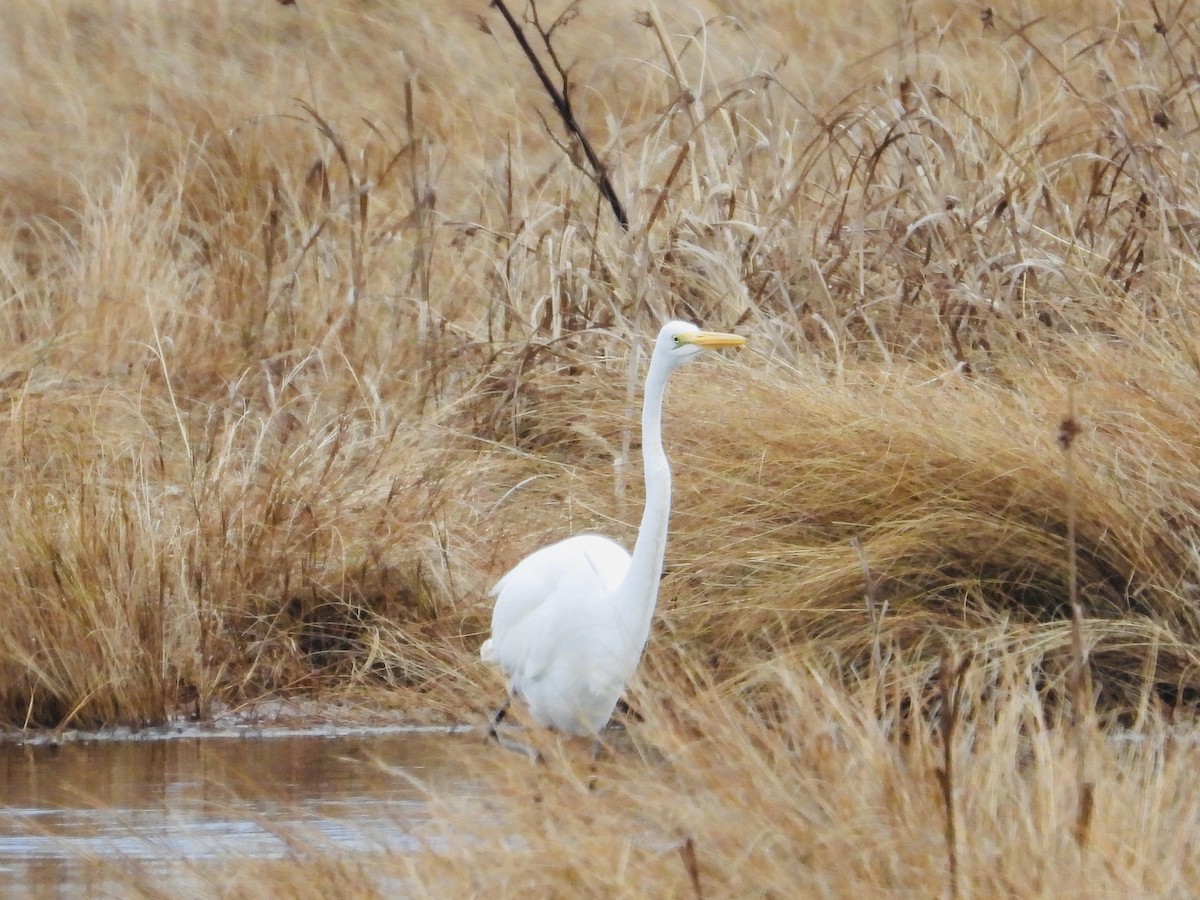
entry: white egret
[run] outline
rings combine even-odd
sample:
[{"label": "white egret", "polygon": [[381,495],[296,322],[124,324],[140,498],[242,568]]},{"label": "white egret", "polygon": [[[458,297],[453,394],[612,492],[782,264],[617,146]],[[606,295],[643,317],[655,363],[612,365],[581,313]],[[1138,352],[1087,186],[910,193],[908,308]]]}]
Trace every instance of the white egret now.
[{"label": "white egret", "polygon": [[[509,679],[509,694],[521,697],[537,724],[577,735],[596,737],[606,725],[639,660],[647,640],[663,567],[671,499],[671,474],[661,435],[662,406],[668,375],[706,349],[741,346],[746,338],[732,334],[703,331],[693,324],[672,321],[659,330],[645,383],[642,416],[642,444],[645,486],[645,507],[632,556],[621,545],[603,536],[588,534],[573,536],[534,552],[516,565],[496,585],[491,637],[480,647],[483,660],[498,664]],[[493,721],[492,733],[507,707],[507,702]]]}]

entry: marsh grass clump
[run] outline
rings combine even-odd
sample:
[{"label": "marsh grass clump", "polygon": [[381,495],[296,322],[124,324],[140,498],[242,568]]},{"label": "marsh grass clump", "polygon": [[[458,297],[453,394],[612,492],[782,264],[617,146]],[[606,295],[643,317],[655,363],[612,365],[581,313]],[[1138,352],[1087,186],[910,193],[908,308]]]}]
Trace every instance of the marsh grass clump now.
[{"label": "marsh grass clump", "polygon": [[[205,876],[214,896],[252,879],[281,895],[318,896],[349,884],[368,897],[395,893],[494,892],[506,897],[573,889],[613,896],[790,893],[799,885],[819,896],[851,896],[864,889],[896,895],[950,892],[941,776],[947,756],[953,759],[959,895],[1073,894],[1082,878],[1091,892],[1183,896],[1198,872],[1186,835],[1193,826],[1197,806],[1187,790],[1197,748],[1153,726],[1137,740],[1089,747],[1091,769],[1098,779],[1090,853],[1081,854],[1072,834],[1078,798],[1073,777],[1077,753],[1063,716],[1044,707],[1034,671],[1010,655],[955,669],[958,715],[953,730],[920,715],[905,720],[904,703],[925,691],[924,674],[886,667],[849,684],[837,673],[814,662],[799,670],[790,659],[763,662],[756,671],[762,690],[776,697],[776,716],[761,717],[684,658],[645,669],[640,719],[595,769],[595,788],[587,749],[535,732],[545,762],[537,766],[511,753],[480,754],[476,744],[447,747],[472,774],[475,789],[449,796],[429,791],[430,820],[412,832],[420,848],[412,854],[345,855],[319,850],[320,841],[298,841],[293,865],[252,862]],[[690,682],[696,689],[681,703],[678,685]]]},{"label": "marsh grass clump", "polygon": [[[1169,737],[1200,699],[1197,602],[1200,597],[1200,383],[1195,230],[1195,15],[1186,3],[1117,11],[1043,2],[981,11],[943,2],[743,5],[709,2],[665,12],[608,2],[510,11],[558,57],[549,67],[597,159],[565,131],[498,15],[472,5],[139,4],[106,11],[24,1],[0,48],[4,141],[0,151],[0,464],[7,476],[0,544],[0,718],[15,727],[151,723],[280,694],[350,692],[380,706],[479,721],[504,689],[477,660],[495,578],[534,546],[589,528],[631,539],[639,510],[636,417],[648,335],[673,316],[747,335],[752,352],[676,379],[664,423],[677,483],[665,578],[624,746],[587,796],[569,749],[545,736],[545,769],[498,757],[484,768],[486,816],[445,804],[446,832],[405,869],[404,884],[551,894],[579,884],[605,894],[864,892],[1044,895],[1091,883],[1124,892],[1170,894],[1195,881],[1187,743]],[[942,729],[938,664],[950,646],[973,661],[954,687],[956,727]],[[624,226],[598,191],[598,160],[626,216]],[[1069,456],[1057,442],[1064,415],[1074,422]],[[316,853],[313,871],[344,871]],[[1127,727],[1138,743],[1104,740]]]}]

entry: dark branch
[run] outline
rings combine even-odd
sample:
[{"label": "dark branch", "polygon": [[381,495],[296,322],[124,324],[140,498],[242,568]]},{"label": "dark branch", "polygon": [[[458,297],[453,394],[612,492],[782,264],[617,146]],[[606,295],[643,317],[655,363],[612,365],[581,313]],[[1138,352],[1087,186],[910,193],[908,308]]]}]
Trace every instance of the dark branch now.
[{"label": "dark branch", "polygon": [[576,119],[567,98],[567,74],[550,44],[551,33],[561,23],[556,21],[547,32],[538,25],[538,30],[554,65],[563,82],[563,87],[560,91],[553,83],[546,69],[530,44],[521,26],[512,15],[503,0],[492,0],[491,5],[498,9],[507,22],[524,54],[529,61],[568,131],[578,142],[592,170],[594,179],[601,194],[608,203],[622,228],[628,230],[628,216],[613,187],[606,167],[597,154]]}]

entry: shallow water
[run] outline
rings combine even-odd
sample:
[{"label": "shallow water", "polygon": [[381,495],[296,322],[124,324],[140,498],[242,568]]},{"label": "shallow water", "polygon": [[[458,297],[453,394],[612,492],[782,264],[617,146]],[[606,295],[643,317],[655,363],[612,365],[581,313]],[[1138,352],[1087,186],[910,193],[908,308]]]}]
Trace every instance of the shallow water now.
[{"label": "shallow water", "polygon": [[59,744],[0,744],[0,892],[5,896],[122,896],[122,876],[131,864],[153,880],[155,869],[178,876],[180,860],[195,862],[187,869],[201,876],[205,865],[233,855],[270,858],[288,855],[288,838],[298,835],[321,846],[347,850],[410,850],[416,845],[412,830],[429,819],[423,787],[459,794],[475,789],[462,764],[465,748],[478,742],[470,736],[435,732],[341,729],[337,734],[290,731],[177,737],[167,740],[80,740]]}]

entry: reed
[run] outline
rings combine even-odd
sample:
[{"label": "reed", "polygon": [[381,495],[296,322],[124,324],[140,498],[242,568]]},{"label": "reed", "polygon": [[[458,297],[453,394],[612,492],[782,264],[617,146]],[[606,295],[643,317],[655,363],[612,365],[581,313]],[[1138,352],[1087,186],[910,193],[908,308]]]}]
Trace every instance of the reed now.
[{"label": "reed", "polygon": [[[4,141],[0,147],[0,462],[8,476],[0,538],[0,719],[15,727],[157,722],[284,694],[347,695],[423,718],[481,721],[503,687],[477,660],[493,580],[534,545],[590,527],[631,538],[639,510],[632,419],[648,335],[670,315],[747,334],[752,351],[675,379],[665,425],[678,485],[666,575],[627,739],[588,798],[570,747],[542,735],[545,768],[496,757],[482,816],[450,798],[428,853],[377,865],[421,890],[699,895],[943,891],[967,893],[1184,892],[1198,874],[1187,840],[1196,811],[1184,782],[1192,750],[1167,739],[1200,697],[1196,604],[1200,573],[1200,363],[1194,211],[1200,203],[1191,137],[1200,122],[1190,65],[1200,28],[1186,2],[1099,11],[1094,4],[1026,2],[1016,11],[924,0],[903,4],[715,3],[648,11],[628,2],[541,5],[537,21],[507,7],[542,49],[594,159],[581,159],[503,19],[485,4],[89,4],[20,0],[0,48]],[[343,877],[345,866],[314,848],[307,883]],[[949,645],[973,663],[939,685],[939,659]],[[1057,440],[1065,409],[1073,426],[1066,457]],[[353,863],[356,882],[373,891],[374,869]],[[1086,703],[1084,733],[1062,727]]]}]

